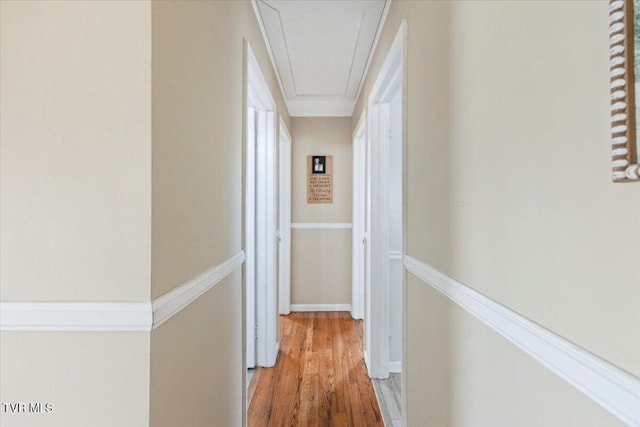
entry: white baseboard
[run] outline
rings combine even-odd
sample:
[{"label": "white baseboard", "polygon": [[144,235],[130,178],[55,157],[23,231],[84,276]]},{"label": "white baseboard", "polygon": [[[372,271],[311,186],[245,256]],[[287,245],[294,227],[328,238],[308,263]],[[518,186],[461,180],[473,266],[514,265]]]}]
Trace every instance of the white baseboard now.
[{"label": "white baseboard", "polygon": [[351,311],[351,304],[291,304],[291,312],[311,312],[334,311]]},{"label": "white baseboard", "polygon": [[389,364],[389,372],[392,373],[402,373],[402,362],[400,361],[390,361]]},{"label": "white baseboard", "polygon": [[640,427],[640,380],[606,361],[566,340],[444,274],[432,267],[409,256],[405,256],[404,266],[407,270],[454,302],[533,358],[589,397],[628,425],[635,427]]},{"label": "white baseboard", "polygon": [[291,226],[292,229],[352,229],[352,223],[292,223]]},{"label": "white baseboard", "polygon": [[151,302],[128,303],[116,302],[0,302],[0,330],[5,331],[149,331],[161,324],[183,309],[242,265],[246,255],[241,251],[233,257],[201,274]]}]

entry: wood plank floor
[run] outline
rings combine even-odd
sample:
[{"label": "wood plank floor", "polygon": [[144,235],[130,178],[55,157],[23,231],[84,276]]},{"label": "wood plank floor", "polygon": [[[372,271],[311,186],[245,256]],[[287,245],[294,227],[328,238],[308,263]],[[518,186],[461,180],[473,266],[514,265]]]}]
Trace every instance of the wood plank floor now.
[{"label": "wood plank floor", "polygon": [[358,426],[372,427],[384,426],[371,382],[367,375],[362,352],[362,321],[354,321],[347,312],[317,312],[313,313],[294,313],[288,316],[280,316],[280,350],[276,366],[272,368],[256,368],[250,387],[253,394],[248,411],[248,427]]}]

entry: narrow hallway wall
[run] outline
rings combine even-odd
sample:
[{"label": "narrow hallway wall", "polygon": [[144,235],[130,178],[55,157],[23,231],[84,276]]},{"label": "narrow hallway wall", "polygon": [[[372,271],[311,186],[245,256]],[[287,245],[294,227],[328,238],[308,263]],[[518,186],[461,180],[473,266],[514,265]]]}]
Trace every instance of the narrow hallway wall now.
[{"label": "narrow hallway wall", "polygon": [[[0,294],[2,303],[18,303],[18,310],[2,311],[3,324],[12,313],[55,330],[3,330],[0,334],[0,424],[4,427],[77,427],[148,426],[149,332],[97,331],[92,322],[99,324],[113,302],[148,303],[150,288],[151,172],[151,2],[0,1],[0,196]],[[28,405],[16,413],[4,405]],[[87,320],[81,330],[73,325],[77,318]],[[55,303],[66,303],[64,307],[81,307],[74,312],[62,309]],[[28,413],[30,403],[42,412]]]},{"label": "narrow hallway wall", "polygon": [[[291,119],[291,131],[293,140],[292,167],[292,290],[291,305],[351,304],[351,228],[326,229],[323,224],[352,224],[352,141],[351,118],[318,117],[308,118],[295,117]],[[307,156],[324,155],[333,157],[333,204],[315,204],[307,203]],[[296,228],[296,224],[307,224],[310,228]]]},{"label": "narrow hallway wall", "polygon": [[[1,9],[1,207],[0,274],[2,303],[20,303],[10,312],[23,331],[2,331],[0,348],[2,408],[0,422],[3,426],[126,427],[193,425],[239,426],[243,419],[242,267],[238,267],[165,323],[158,324],[157,299],[240,254],[242,242],[244,75],[244,43],[250,42],[286,125],[290,123],[250,1],[218,2],[107,2],[1,1]],[[30,403],[51,404],[53,411],[38,414],[4,411],[4,404]],[[34,322],[38,332],[31,331],[29,322]],[[7,323],[3,304],[3,329]],[[153,320],[158,328],[149,331]]]},{"label": "narrow hallway wall", "polygon": [[[401,20],[407,19],[406,125],[407,145],[407,254],[628,372],[640,378],[640,286],[640,185],[612,184],[610,173],[608,2],[422,2],[394,0],[353,119],[354,128]],[[621,421],[528,356],[415,276],[408,273],[407,296],[407,338],[408,424],[468,427],[481,425],[502,426],[617,426]]]},{"label": "narrow hallway wall", "polygon": [[[249,42],[278,106],[278,112],[288,126],[289,120],[253,9],[249,1],[218,2],[214,1],[186,2],[153,2],[153,158],[152,297],[157,298],[232,258],[242,250],[243,199],[244,41]],[[151,360],[150,425],[154,427],[185,425],[194,426],[242,426],[243,358],[242,267],[238,267],[234,272],[206,292],[185,309],[151,332]]]}]

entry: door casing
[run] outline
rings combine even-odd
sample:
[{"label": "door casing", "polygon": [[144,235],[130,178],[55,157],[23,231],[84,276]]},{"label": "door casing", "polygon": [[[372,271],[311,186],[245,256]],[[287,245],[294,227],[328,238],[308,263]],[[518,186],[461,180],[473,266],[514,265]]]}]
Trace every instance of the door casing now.
[{"label": "door casing", "polygon": [[[274,365],[278,354],[277,317],[277,226],[277,202],[278,194],[277,179],[276,104],[270,92],[250,45],[245,42],[246,70],[246,102],[245,135],[246,139],[244,160],[245,196],[243,212],[244,222],[244,243],[247,260],[245,265],[244,286],[244,308],[245,334],[244,346],[245,367],[257,366],[270,367]],[[251,118],[253,110],[255,121]]]},{"label": "door casing", "polygon": [[[402,90],[402,116],[403,174],[404,170],[405,143],[406,91],[404,86],[406,39],[406,21],[403,21],[381,68],[368,99],[367,110],[367,138],[368,142],[367,171],[369,201],[367,206],[370,228],[367,241],[367,252],[365,290],[365,360],[370,377],[375,378],[389,378],[390,302],[389,277],[390,273],[389,254],[389,193],[390,103],[398,90]],[[402,296],[403,336],[406,336],[406,297]],[[401,257],[406,253],[406,222],[403,218],[403,245]],[[406,216],[405,201],[405,180],[403,176],[402,193],[402,212]],[[406,357],[406,343],[403,338],[403,367]],[[406,295],[405,274],[403,268],[403,295]]]}]

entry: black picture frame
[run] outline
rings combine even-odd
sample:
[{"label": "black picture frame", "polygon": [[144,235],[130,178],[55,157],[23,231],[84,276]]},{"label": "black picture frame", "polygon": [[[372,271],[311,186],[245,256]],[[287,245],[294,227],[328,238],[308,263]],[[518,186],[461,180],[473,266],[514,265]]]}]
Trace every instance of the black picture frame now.
[{"label": "black picture frame", "polygon": [[312,173],[315,174],[326,174],[326,156],[314,156],[316,155],[312,156]]}]

